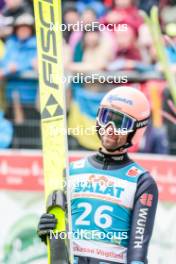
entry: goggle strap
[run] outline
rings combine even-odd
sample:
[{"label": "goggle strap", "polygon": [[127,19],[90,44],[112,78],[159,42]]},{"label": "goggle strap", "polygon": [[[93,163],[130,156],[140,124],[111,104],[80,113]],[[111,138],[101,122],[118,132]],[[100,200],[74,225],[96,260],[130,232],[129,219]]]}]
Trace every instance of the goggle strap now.
[{"label": "goggle strap", "polygon": [[147,126],[149,122],[149,117],[140,121],[138,121],[137,120],[136,125],[137,130],[138,128],[142,128]]}]

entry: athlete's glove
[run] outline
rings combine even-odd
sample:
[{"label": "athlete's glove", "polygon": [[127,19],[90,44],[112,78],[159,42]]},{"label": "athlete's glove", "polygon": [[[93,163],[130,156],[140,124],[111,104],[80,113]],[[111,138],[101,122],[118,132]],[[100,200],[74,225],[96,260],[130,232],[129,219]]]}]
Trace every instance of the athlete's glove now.
[{"label": "athlete's glove", "polygon": [[37,232],[38,236],[40,237],[42,241],[46,243],[47,235],[50,235],[50,232],[54,229],[55,229],[57,222],[57,220],[53,214],[49,214],[45,213],[46,214],[43,214],[40,218],[38,225]]}]

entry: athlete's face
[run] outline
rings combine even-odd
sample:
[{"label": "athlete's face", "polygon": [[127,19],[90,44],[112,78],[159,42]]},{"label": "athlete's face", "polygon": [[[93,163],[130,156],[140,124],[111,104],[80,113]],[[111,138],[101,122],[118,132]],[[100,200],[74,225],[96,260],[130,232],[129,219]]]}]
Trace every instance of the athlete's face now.
[{"label": "athlete's face", "polygon": [[114,130],[114,128],[111,124],[104,129],[104,133],[102,133],[101,138],[101,143],[104,148],[108,151],[114,151],[119,147],[125,144],[127,140],[127,135],[115,133]]}]

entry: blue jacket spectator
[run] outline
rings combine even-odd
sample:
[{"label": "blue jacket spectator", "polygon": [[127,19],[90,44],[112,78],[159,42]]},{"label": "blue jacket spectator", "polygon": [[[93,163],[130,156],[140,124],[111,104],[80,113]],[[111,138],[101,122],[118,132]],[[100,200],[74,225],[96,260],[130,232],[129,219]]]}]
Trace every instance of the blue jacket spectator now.
[{"label": "blue jacket spectator", "polygon": [[22,41],[16,35],[12,35],[7,41],[5,47],[5,55],[1,62],[1,66],[3,69],[4,76],[6,76],[13,73],[11,65],[12,65],[12,62],[16,68],[15,74],[21,74],[25,72],[33,69],[33,61],[36,57],[36,37],[34,36],[31,37]]},{"label": "blue jacket spectator", "polygon": [[14,34],[7,39],[5,47],[5,54],[2,60],[0,65],[2,70],[1,71],[1,75],[6,76],[10,74],[20,74],[26,71],[32,70],[34,66],[34,60],[35,60],[37,56],[36,45],[36,38],[33,33],[33,29],[34,21],[33,17],[29,14],[23,14],[16,19],[14,30]]},{"label": "blue jacket spectator", "polygon": [[32,104],[35,102],[37,93],[37,81],[31,80],[25,81],[18,77],[27,72],[35,71],[37,67],[36,62],[37,53],[36,42],[36,38],[33,33],[33,27],[34,21],[33,17],[29,14],[24,14],[18,17],[15,23],[14,34],[6,41],[5,50],[5,54],[0,63],[0,79],[7,78],[6,93],[6,98],[8,102],[12,102],[12,96],[14,92],[18,92],[22,104]]},{"label": "blue jacket spectator", "polygon": [[0,149],[8,148],[12,142],[13,131],[13,127],[11,123],[11,122],[4,118],[4,114],[0,109]]}]

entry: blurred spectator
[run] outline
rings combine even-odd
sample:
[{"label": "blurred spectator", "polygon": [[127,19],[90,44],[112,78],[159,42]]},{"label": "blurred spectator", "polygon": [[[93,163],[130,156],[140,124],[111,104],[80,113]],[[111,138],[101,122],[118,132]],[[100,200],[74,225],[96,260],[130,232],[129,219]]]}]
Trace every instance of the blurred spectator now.
[{"label": "blurred spectator", "polygon": [[67,68],[67,65],[71,62],[72,56],[70,45],[67,43],[66,42],[64,38],[62,42],[63,51],[64,57],[63,55],[63,60],[64,68]]},{"label": "blurred spectator", "polygon": [[165,127],[153,127],[151,122],[148,127],[140,144],[140,152],[144,153],[161,154],[168,154],[169,152],[169,144],[167,134]]},{"label": "blurred spectator", "polygon": [[137,33],[133,27],[129,25],[128,26],[126,31],[122,31],[118,30],[114,32],[116,47],[116,56],[115,60],[111,63],[109,65],[107,68],[109,70],[136,70],[141,72],[142,71],[148,71],[152,70],[151,66],[144,63],[143,62],[143,58],[142,58],[140,50],[138,46],[137,37]]},{"label": "blurred spectator", "polygon": [[[21,103],[20,95],[18,91],[14,91],[12,95],[12,101],[9,105],[6,112],[6,117],[13,122],[14,128],[13,139],[12,144],[12,148],[40,148],[41,146],[40,133],[40,115],[38,110],[36,106],[28,103],[28,104]],[[27,82],[31,80],[26,79],[26,83]],[[20,84],[20,81],[16,83],[16,84]],[[24,79],[23,81],[23,86],[24,84]]]},{"label": "blurred spectator", "polygon": [[118,30],[114,32],[116,44],[117,46],[117,52],[116,54],[117,58],[122,58],[134,60],[139,61],[141,60],[141,56],[139,48],[137,46],[137,34],[134,27],[133,27],[129,25],[128,26],[126,31],[122,31]]},{"label": "blurred spectator", "polygon": [[33,9],[30,4],[26,1],[22,0],[5,0],[5,5],[3,9],[2,10],[0,17],[0,28],[1,30],[0,35],[1,37],[5,37],[11,34],[13,29],[12,26],[17,18],[18,17],[25,13],[33,14]]},{"label": "blurred spectator", "polygon": [[146,0],[148,1],[139,0],[138,2],[138,6],[140,10],[141,9],[145,11],[145,12],[149,14],[152,7],[152,6],[156,5],[158,6],[160,1],[158,0]]},{"label": "blurred spectator", "polygon": [[[0,63],[1,67],[0,72],[0,77],[6,81],[5,91],[7,103],[6,117],[14,122],[14,135],[12,145],[12,147],[19,148],[35,148],[40,146],[39,135],[39,120],[40,116],[36,107],[36,101],[38,97],[37,93],[38,89],[38,82],[35,78],[35,73],[37,69],[37,63],[36,38],[34,34],[34,20],[32,14],[23,14],[17,18],[14,27],[14,34],[9,37],[6,42],[5,47],[5,54]],[[32,74],[33,78],[27,77]],[[28,142],[29,137],[30,141]]]},{"label": "blurred spectator", "polygon": [[[63,23],[66,25],[73,25],[80,21],[80,16],[78,12],[76,6],[75,8],[75,4],[68,2],[70,3],[65,3],[63,6]],[[70,26],[70,30],[63,31],[63,36],[67,43],[68,42],[69,42],[70,37],[73,31],[71,27]]]},{"label": "blurred spectator", "polygon": [[141,16],[139,11],[135,5],[135,1],[133,0],[114,0],[113,3],[112,10],[109,11],[102,21],[105,24],[110,24],[110,23],[114,24],[118,24],[123,22],[126,21],[126,25],[127,24],[131,25],[137,33],[140,27],[143,23],[143,19]]},{"label": "blurred spectator", "polygon": [[0,108],[0,149],[8,148],[11,144],[12,142],[13,131],[13,127],[11,122],[4,118],[4,114]]},{"label": "blurred spectator", "polygon": [[[96,14],[94,10],[90,8],[86,8],[83,12],[80,18],[80,20],[83,24],[84,26],[87,25],[91,24],[93,22],[97,21],[97,19]],[[83,31],[73,31],[71,35],[70,34],[69,44],[72,50],[72,52],[73,52],[77,44],[81,39],[83,35]]]},{"label": "blurred spectator", "polygon": [[102,2],[103,1],[97,0],[84,0],[80,1],[77,1],[77,6],[78,10],[80,13],[85,12],[83,11],[87,8],[90,8],[94,10],[96,13],[96,15],[98,18],[103,16],[104,14],[105,16],[106,9]]},{"label": "blurred spectator", "polygon": [[[67,74],[72,73],[85,73],[92,72],[113,71],[115,76],[121,70],[129,70],[138,75],[137,71],[141,73],[148,71],[153,71],[154,67],[158,64],[155,47],[153,45],[150,33],[141,16],[138,7],[148,12],[153,4],[158,4],[158,0],[143,1],[139,0],[77,0],[73,1],[62,1],[63,5],[63,22],[67,25],[71,25],[82,23],[83,25],[90,24],[95,21],[106,25],[111,23],[116,25],[127,24],[127,31],[115,30],[113,32],[95,30],[94,32],[74,30],[72,25],[69,30],[63,32],[64,39],[63,43],[64,65]],[[14,129],[13,136],[12,147],[21,148],[36,148],[40,147],[40,139],[39,122],[40,116],[38,106],[38,80],[34,77],[38,68],[36,50],[36,41],[33,24],[34,22],[32,15],[33,13],[32,0],[4,0],[5,4],[0,19],[0,36],[5,42],[5,53],[3,56],[3,42],[0,42],[0,79],[4,81],[7,103],[6,117],[13,121]],[[67,99],[67,104],[69,105],[68,122],[68,126],[72,128],[79,126],[85,128],[91,128],[95,123],[97,107],[105,91],[112,88],[110,84],[101,84],[97,82],[89,84],[74,84],[72,89],[66,89]],[[169,138],[169,148],[165,130],[162,125],[160,128],[156,127],[153,120],[148,129],[145,137],[140,148],[140,152],[164,154],[170,152],[174,154],[176,150],[175,131],[175,123],[171,122],[168,118],[164,118]],[[176,30],[175,23],[176,19],[175,6],[173,6],[176,0],[161,0],[160,5],[162,16],[163,25],[166,25],[165,31],[170,41],[166,43],[166,49],[173,69],[176,68],[176,54],[175,50],[176,38]],[[96,149],[99,145],[99,141],[96,134],[88,136],[82,135],[78,135],[73,138],[76,142],[76,147],[91,149]],[[167,117],[172,111],[167,109],[168,105],[163,102],[165,111],[169,111]],[[141,86],[140,81],[136,78],[137,86]],[[27,77],[29,72],[32,73],[33,78]],[[138,151],[138,146],[131,151]],[[12,24],[15,25],[12,33]],[[169,95],[165,95],[166,101]],[[176,117],[174,112],[174,121]],[[6,38],[10,33],[10,37]],[[159,98],[159,94],[155,95]]]},{"label": "blurred spectator", "polygon": [[31,7],[32,13],[33,11],[33,0],[22,0],[24,1]]},{"label": "blurred spectator", "polygon": [[174,23],[167,23],[169,24],[165,25],[165,34],[166,32],[165,40],[166,50],[169,61],[171,65],[171,69],[175,74],[176,72],[176,24]]},{"label": "blurred spectator", "polygon": [[69,65],[69,70],[73,72],[89,72],[101,70],[105,69],[110,60],[112,60],[114,54],[110,43],[104,40],[102,33],[101,33],[98,29],[98,28],[93,31],[85,31],[82,39],[76,46],[73,58],[74,62]]},{"label": "blurred spectator", "polygon": [[10,75],[19,74],[21,74],[27,71],[32,70],[34,69],[34,65],[36,57],[36,38],[34,35],[33,27],[34,21],[32,16],[28,14],[22,14],[24,15],[18,17],[15,23],[14,32],[14,34],[7,39],[5,46],[5,54],[1,61],[0,66],[1,64],[0,77],[1,79]]},{"label": "blurred spectator", "polygon": [[172,101],[172,97],[170,93],[169,89],[165,89],[164,94],[163,101],[164,119],[167,130],[169,143],[169,153],[173,155],[176,155],[176,122],[174,122],[176,118],[176,112],[174,108],[170,106],[169,101],[173,102]]},{"label": "blurred spectator", "polygon": [[82,20],[84,24],[88,24],[92,22],[97,20],[97,16],[95,10],[92,8],[89,7],[85,8],[81,16],[81,22]]},{"label": "blurred spectator", "polygon": [[31,6],[27,1],[21,0],[3,0],[5,1],[5,5],[3,10],[2,11],[2,15],[5,17],[13,17],[11,18],[15,19],[19,16],[25,13],[29,13],[32,14],[32,10]]}]

